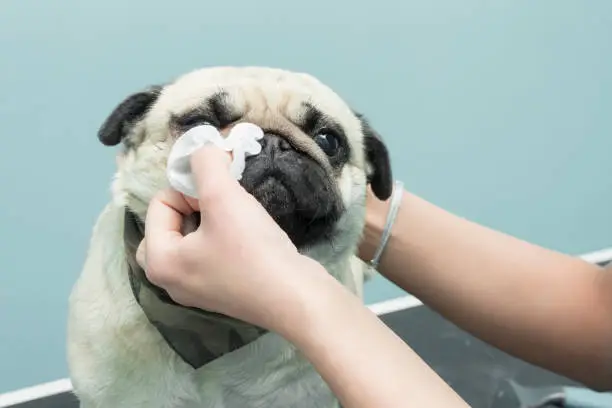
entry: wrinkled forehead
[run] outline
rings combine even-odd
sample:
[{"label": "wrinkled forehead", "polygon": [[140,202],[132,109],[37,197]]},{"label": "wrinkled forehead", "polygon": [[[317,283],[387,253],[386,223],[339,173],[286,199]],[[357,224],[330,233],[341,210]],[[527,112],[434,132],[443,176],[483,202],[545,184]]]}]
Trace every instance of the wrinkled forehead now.
[{"label": "wrinkled forehead", "polygon": [[179,78],[173,83],[165,87],[152,111],[154,117],[158,119],[180,116],[195,110],[218,111],[211,113],[255,120],[273,117],[282,117],[292,122],[303,120],[305,115],[317,111],[323,116],[329,117],[341,125],[349,138],[354,139],[361,131],[360,124],[350,108],[336,93],[315,78],[307,74],[291,72],[279,69],[252,67],[217,67],[201,69],[187,74]]}]

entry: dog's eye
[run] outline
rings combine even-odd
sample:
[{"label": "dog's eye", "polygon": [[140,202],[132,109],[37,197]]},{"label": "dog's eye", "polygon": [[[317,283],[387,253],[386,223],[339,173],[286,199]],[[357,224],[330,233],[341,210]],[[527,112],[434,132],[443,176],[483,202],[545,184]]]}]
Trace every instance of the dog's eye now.
[{"label": "dog's eye", "polygon": [[212,122],[207,118],[203,116],[199,115],[190,115],[177,120],[177,123],[183,131],[188,130],[196,126],[209,125],[214,126]]},{"label": "dog's eye", "polygon": [[333,134],[329,132],[323,132],[318,134],[314,138],[314,140],[317,144],[323,151],[327,155],[331,157],[335,156],[338,151],[340,144],[338,137]]}]

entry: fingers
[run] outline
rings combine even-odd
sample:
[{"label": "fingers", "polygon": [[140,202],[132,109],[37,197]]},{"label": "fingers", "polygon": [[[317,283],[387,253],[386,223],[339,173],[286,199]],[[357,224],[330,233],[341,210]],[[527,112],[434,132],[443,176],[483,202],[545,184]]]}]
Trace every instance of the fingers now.
[{"label": "fingers", "polygon": [[156,252],[161,251],[176,242],[182,238],[181,230],[183,217],[193,212],[192,208],[185,200],[181,194],[172,190],[163,190],[152,199],[149,206],[145,222],[145,238],[147,242],[147,246],[151,252]]},{"label": "fingers", "polygon": [[146,266],[146,239],[143,239],[139,245],[137,249],[136,256],[137,263],[145,270],[147,269]]},{"label": "fingers", "polygon": [[179,212],[183,216],[191,215],[194,211],[198,211],[198,207],[197,200],[190,197],[187,197],[173,189],[169,188],[158,193],[157,199],[167,206],[174,209]]},{"label": "fingers", "polygon": [[231,156],[226,152],[215,146],[207,145],[192,154],[191,159],[191,165],[200,203],[207,205],[217,202],[225,195],[231,191],[234,187],[239,185],[230,173]]},{"label": "fingers", "polygon": [[190,214],[194,211],[181,194],[173,190],[168,189],[160,192],[150,202],[145,222],[145,236],[138,249],[136,255],[137,262],[143,267],[149,280],[153,283],[162,286],[173,283],[175,276],[174,272],[180,260],[178,255],[180,242],[183,237],[181,230],[184,216]]}]

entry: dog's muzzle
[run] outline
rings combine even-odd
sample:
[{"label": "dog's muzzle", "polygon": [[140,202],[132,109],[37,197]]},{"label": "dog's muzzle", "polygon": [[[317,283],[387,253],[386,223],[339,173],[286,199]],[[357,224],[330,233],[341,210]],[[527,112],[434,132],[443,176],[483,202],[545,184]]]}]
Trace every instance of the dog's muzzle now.
[{"label": "dog's muzzle", "polygon": [[333,230],[344,209],[342,202],[332,175],[311,157],[293,147],[286,138],[267,132],[261,141],[262,151],[257,155],[247,158],[245,171],[242,176],[241,185],[258,200],[271,216],[287,234],[294,244],[299,248],[313,244],[327,237]]}]

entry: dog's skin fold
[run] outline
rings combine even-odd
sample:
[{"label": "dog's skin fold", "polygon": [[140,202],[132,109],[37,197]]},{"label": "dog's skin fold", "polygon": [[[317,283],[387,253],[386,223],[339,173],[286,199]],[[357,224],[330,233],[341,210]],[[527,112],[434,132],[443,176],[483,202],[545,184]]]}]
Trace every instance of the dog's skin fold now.
[{"label": "dog's skin fold", "polygon": [[[146,317],[130,286],[126,248],[124,242],[124,220],[126,208],[141,221],[145,219],[148,203],[159,190],[168,187],[165,170],[166,160],[174,140],[189,128],[206,123],[225,131],[240,122],[251,122],[265,130],[261,153],[248,159],[241,183],[262,205],[287,234],[302,253],[319,261],[329,273],[359,296],[370,270],[355,256],[364,224],[366,184],[380,199],[388,199],[392,189],[392,175],[388,152],[381,138],[360,114],[355,113],[336,93],[310,75],[265,67],[214,67],[189,72],[169,84],[152,86],[128,96],[114,108],[99,130],[98,139],[106,146],[123,146],[122,159],[112,184],[112,199],[103,209],[94,227],[85,263],[70,297],[68,327],[68,358],[71,379],[82,408],[330,408],[338,406],[334,396],[315,370],[293,346],[274,333],[269,333],[196,369],[178,356]],[[184,230],[192,230],[197,226],[192,222]]]}]

